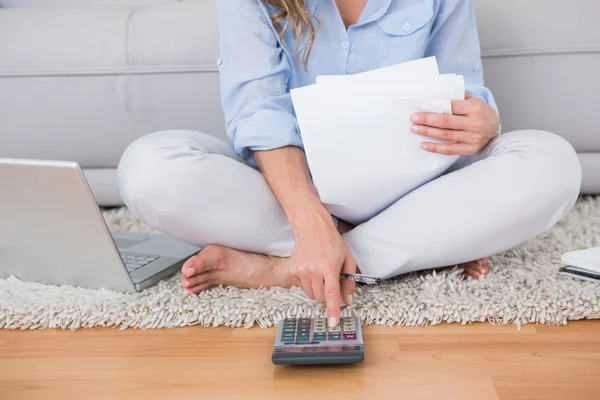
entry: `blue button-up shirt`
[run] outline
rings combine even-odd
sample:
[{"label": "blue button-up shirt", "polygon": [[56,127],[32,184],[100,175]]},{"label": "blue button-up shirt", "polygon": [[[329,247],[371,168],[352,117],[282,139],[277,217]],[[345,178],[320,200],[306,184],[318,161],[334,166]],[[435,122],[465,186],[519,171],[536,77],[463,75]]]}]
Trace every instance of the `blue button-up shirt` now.
[{"label": "blue button-up shirt", "polygon": [[464,75],[467,92],[482,99],[497,110],[492,94],[484,87],[479,42],[475,18],[473,0],[369,0],[357,23],[346,29],[334,0],[305,0],[305,4],[320,23],[311,55],[306,69],[296,54],[296,49],[305,45],[306,39],[296,44],[290,27],[281,42],[277,28],[272,24],[270,16],[278,11],[260,0],[216,0],[221,38],[221,57],[218,62],[220,75],[223,106],[228,136],[233,139],[236,152],[255,165],[253,150],[268,150],[291,145],[302,148],[302,141],[290,95],[291,89],[315,83],[317,75],[352,74],[430,56],[436,56],[441,73],[454,73]]}]

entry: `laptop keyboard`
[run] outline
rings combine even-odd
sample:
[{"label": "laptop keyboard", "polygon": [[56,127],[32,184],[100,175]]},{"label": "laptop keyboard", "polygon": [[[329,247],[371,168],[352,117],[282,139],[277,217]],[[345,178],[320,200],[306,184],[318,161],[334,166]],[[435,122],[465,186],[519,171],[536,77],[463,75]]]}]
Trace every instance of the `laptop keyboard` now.
[{"label": "laptop keyboard", "polygon": [[139,254],[127,252],[120,252],[121,256],[124,262],[129,273],[131,273],[160,258],[160,256],[157,256],[145,254]]}]

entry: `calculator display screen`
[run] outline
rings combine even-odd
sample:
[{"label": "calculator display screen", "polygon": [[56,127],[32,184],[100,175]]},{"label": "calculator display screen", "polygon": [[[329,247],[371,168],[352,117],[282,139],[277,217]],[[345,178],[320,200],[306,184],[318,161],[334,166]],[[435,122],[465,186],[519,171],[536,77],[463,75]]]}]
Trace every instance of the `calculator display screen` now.
[{"label": "calculator display screen", "polygon": [[363,350],[362,346],[328,346],[320,347],[314,346],[316,347],[281,347],[276,349],[277,352],[286,353],[308,353],[325,352],[323,353],[332,352],[344,352],[361,351]]}]

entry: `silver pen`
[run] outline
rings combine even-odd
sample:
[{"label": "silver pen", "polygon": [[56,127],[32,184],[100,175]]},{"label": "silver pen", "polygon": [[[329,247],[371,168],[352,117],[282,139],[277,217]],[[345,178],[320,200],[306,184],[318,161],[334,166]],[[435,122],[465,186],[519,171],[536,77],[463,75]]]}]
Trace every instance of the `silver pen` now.
[{"label": "silver pen", "polygon": [[363,283],[369,285],[373,285],[380,284],[383,280],[384,279],[373,277],[372,277],[360,274],[350,274],[342,272],[340,272],[340,277],[355,281],[356,282]]}]

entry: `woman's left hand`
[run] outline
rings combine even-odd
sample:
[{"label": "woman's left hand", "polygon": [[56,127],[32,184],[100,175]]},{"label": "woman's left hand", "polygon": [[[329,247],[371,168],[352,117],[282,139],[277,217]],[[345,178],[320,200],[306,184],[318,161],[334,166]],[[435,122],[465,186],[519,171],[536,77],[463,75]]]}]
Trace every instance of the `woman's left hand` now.
[{"label": "woman's left hand", "polygon": [[416,113],[411,116],[412,125],[411,129],[414,133],[455,143],[446,144],[423,142],[420,146],[427,151],[447,155],[472,155],[477,153],[499,134],[500,121],[495,110],[480,99],[466,93],[466,100],[458,100],[452,101],[452,107],[453,115],[430,113]]}]

